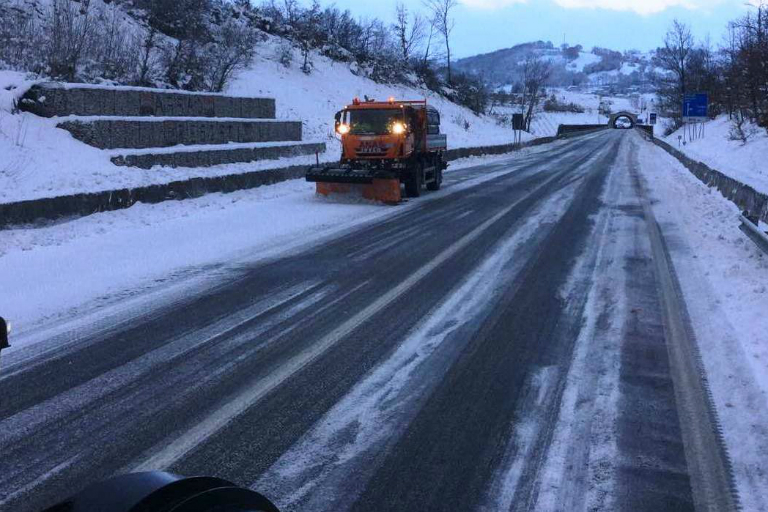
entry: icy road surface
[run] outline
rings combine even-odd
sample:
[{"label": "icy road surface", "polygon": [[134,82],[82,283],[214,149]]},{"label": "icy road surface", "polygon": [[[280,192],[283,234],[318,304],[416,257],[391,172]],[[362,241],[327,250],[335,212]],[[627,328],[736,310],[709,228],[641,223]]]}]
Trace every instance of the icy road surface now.
[{"label": "icy road surface", "polygon": [[696,492],[699,472],[719,446],[703,456],[685,443],[692,412],[679,406],[682,394],[672,363],[669,304],[685,314],[685,302],[664,288],[658,260],[660,243],[640,172],[640,151],[650,145],[634,132],[605,131],[497,163],[456,170],[447,176],[445,190],[384,213],[312,245],[264,261],[214,267],[205,287],[167,289],[164,298],[137,304],[106,322],[83,323],[3,356],[0,415],[0,510],[35,511],[62,499],[95,480],[126,471],[162,469],[186,475],[221,476],[264,493],[286,511],[503,510],[694,510],[706,492]]}]

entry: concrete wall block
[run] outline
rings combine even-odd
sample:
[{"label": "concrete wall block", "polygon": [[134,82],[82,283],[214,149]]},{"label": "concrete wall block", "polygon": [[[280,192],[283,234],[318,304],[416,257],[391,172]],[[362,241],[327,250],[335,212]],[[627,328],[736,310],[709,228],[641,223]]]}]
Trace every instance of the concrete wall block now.
[{"label": "concrete wall block", "polygon": [[171,167],[202,167],[249,162],[267,159],[272,159],[325,152],[326,148],[324,143],[310,143],[276,147],[203,150],[199,151],[118,156],[112,158],[112,162],[119,166],[129,166],[149,169],[156,166]]},{"label": "concrete wall block", "polygon": [[192,114],[193,117],[199,116],[200,117],[212,117],[216,116],[215,111],[214,96],[208,96],[196,95],[192,97],[198,98],[199,104],[199,111],[197,111],[197,114]]},{"label": "concrete wall block", "polygon": [[239,117],[239,109],[236,108],[237,102],[235,99],[221,96],[214,96],[214,113],[215,117]]},{"label": "concrete wall block", "polygon": [[103,91],[97,90],[88,91],[84,89],[82,90],[77,90],[73,91],[73,95],[81,98],[77,100],[82,106],[82,110],[76,114],[87,116],[101,115],[104,101],[103,95]]},{"label": "concrete wall block", "polygon": [[152,116],[159,115],[156,113],[157,109],[156,107],[157,101],[156,94],[148,91],[139,91],[139,115],[144,116]]},{"label": "concrete wall block", "polygon": [[68,96],[61,91],[63,90],[50,88],[40,90],[38,96],[41,102],[41,106],[45,113],[38,114],[47,117],[52,117],[58,114],[56,112],[68,111]]},{"label": "concrete wall block", "polygon": [[167,147],[183,144],[188,145],[264,142],[301,141],[301,122],[268,122],[249,120],[227,122],[195,120],[149,121],[134,120],[128,119],[103,119],[85,122],[79,121],[66,121],[58,126],[69,131],[79,140],[102,149]]},{"label": "concrete wall block", "polygon": [[83,90],[73,90],[69,92],[67,100],[67,107],[73,115],[82,115],[85,110],[84,103],[86,96]]},{"label": "concrete wall block", "polygon": [[[24,96],[23,110],[47,117],[72,115],[107,116],[158,116],[181,117],[227,117],[261,119],[275,119],[275,99],[232,97],[202,94],[189,94],[182,92],[170,92],[162,90],[140,90],[101,88],[79,88],[71,83],[65,88],[54,82],[34,85]],[[45,98],[44,102],[35,100]]]},{"label": "concrete wall block", "polygon": [[255,154],[254,149],[240,149],[229,152],[229,156],[224,163],[231,163],[248,162],[256,160],[258,158]]},{"label": "concrete wall block", "polygon": [[126,90],[128,91],[116,91],[116,115],[127,116],[136,116],[140,115],[140,92],[138,91]]},{"label": "concrete wall block", "polygon": [[161,122],[155,122],[145,123],[153,126],[153,145],[147,147],[166,147],[181,144],[190,143],[185,141],[184,134],[185,125],[175,121],[165,121]]},{"label": "concrete wall block", "polygon": [[100,96],[100,111],[95,115],[111,116],[118,115],[116,109],[116,91],[112,89],[105,89]]},{"label": "concrete wall block", "polygon": [[[110,147],[117,148],[117,147],[136,148],[141,148],[141,130],[146,127],[139,122],[131,121],[116,121],[110,125],[112,136],[110,142]],[[100,126],[106,123],[99,122]],[[108,122],[105,126],[109,126]]]},{"label": "concrete wall block", "polygon": [[62,107],[61,103],[63,99],[56,89],[50,89],[39,87],[33,87],[24,94],[20,100],[19,105],[22,110],[44,117],[52,117],[56,115],[57,108]]},{"label": "concrete wall block", "polygon": [[147,122],[137,126],[139,147],[144,148],[156,147],[155,144],[157,140],[152,126],[148,126]]},{"label": "concrete wall block", "polygon": [[95,147],[102,147],[103,142],[95,137],[95,132],[92,125],[88,123],[76,122],[65,122],[57,125],[57,127],[69,131],[75,139]]}]

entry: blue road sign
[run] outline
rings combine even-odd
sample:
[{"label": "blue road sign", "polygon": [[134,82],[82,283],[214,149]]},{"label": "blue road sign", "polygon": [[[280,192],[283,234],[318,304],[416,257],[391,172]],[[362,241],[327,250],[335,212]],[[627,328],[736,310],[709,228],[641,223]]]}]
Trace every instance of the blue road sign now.
[{"label": "blue road sign", "polygon": [[698,93],[694,94],[686,94],[684,98],[683,107],[683,120],[704,120],[708,118],[708,105],[709,101],[708,94],[704,93]]}]

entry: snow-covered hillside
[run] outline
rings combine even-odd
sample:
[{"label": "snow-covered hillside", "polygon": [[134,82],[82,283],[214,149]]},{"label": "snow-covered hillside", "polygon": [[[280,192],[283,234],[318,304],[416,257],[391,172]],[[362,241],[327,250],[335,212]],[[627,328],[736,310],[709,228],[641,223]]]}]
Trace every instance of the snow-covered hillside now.
[{"label": "snow-covered hillside", "polygon": [[[68,132],[55,128],[57,120],[41,118],[27,113],[12,114],[13,104],[34,81],[20,72],[0,71],[0,152],[3,156],[0,166],[0,203],[85,192],[137,187],[201,176],[213,176],[293,165],[308,165],[314,162],[314,156],[307,156],[197,169],[156,167],[150,170],[115,166],[110,161],[111,153],[93,148],[75,140]],[[292,65],[286,67],[278,62],[278,56],[285,44],[281,38],[271,37],[259,45],[257,57],[250,68],[239,75],[225,93],[238,96],[264,96],[277,98],[278,119],[303,120],[304,140],[326,142],[328,149],[322,160],[333,161],[339,158],[339,145],[332,132],[334,113],[357,97],[416,99],[426,98],[442,113],[442,128],[448,135],[449,148],[511,143],[514,138],[510,129],[499,125],[493,117],[478,115],[426,90],[394,85],[381,84],[355,73],[354,64],[338,63],[317,54],[312,57],[314,68],[309,75],[300,70],[301,57],[296,49]]]},{"label": "snow-covered hillside", "polygon": [[723,173],[764,193],[768,193],[768,135],[764,129],[752,126],[753,134],[746,144],[739,140],[731,140],[730,133],[732,126],[727,116],[721,116],[713,121],[706,123],[703,137],[692,141],[685,133],[686,128],[682,128],[665,138],[668,142],[692,158],[702,162]]},{"label": "snow-covered hillside", "polygon": [[522,82],[525,61],[531,57],[546,61],[551,67],[549,85],[556,87],[571,87],[584,91],[623,92],[648,92],[651,88],[651,75],[660,71],[653,63],[654,52],[628,51],[624,53],[603,48],[594,48],[588,51],[580,45],[558,47],[549,42],[538,41],[522,44],[509,48],[461,59],[456,62],[456,69],[474,75],[482,80],[493,89],[508,92]]},{"label": "snow-covered hillside", "polygon": [[577,72],[584,72],[585,67],[591,64],[595,64],[601,61],[600,57],[592,53],[581,51],[578,58],[569,62],[567,65],[567,69]]},{"label": "snow-covered hillside", "polygon": [[240,96],[259,96],[274,97],[277,101],[278,117],[288,119],[303,119],[305,138],[326,141],[333,152],[338,147],[333,132],[333,115],[356,97],[382,100],[392,97],[400,99],[426,99],[441,112],[442,130],[447,134],[450,147],[463,147],[502,144],[513,141],[511,131],[500,126],[492,117],[476,115],[468,109],[451,102],[431,91],[402,85],[379,84],[365,77],[356,63],[337,62],[320,55],[313,56],[313,71],[307,75],[299,68],[300,56],[298,50],[294,49],[293,65],[286,67],[279,62],[283,41],[277,37],[271,37],[260,48],[258,56],[251,69],[239,75],[229,88],[227,92]]}]

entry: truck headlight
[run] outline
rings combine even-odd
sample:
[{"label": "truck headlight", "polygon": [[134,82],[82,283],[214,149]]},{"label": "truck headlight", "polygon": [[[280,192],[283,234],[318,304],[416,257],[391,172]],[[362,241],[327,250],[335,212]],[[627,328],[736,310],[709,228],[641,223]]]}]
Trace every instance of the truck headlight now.
[{"label": "truck headlight", "polygon": [[394,122],[391,128],[391,132],[396,135],[404,134],[407,128],[405,124],[401,122]]},{"label": "truck headlight", "polygon": [[344,135],[350,132],[350,127],[348,124],[342,123],[337,126],[337,130],[336,130],[339,134]]}]

